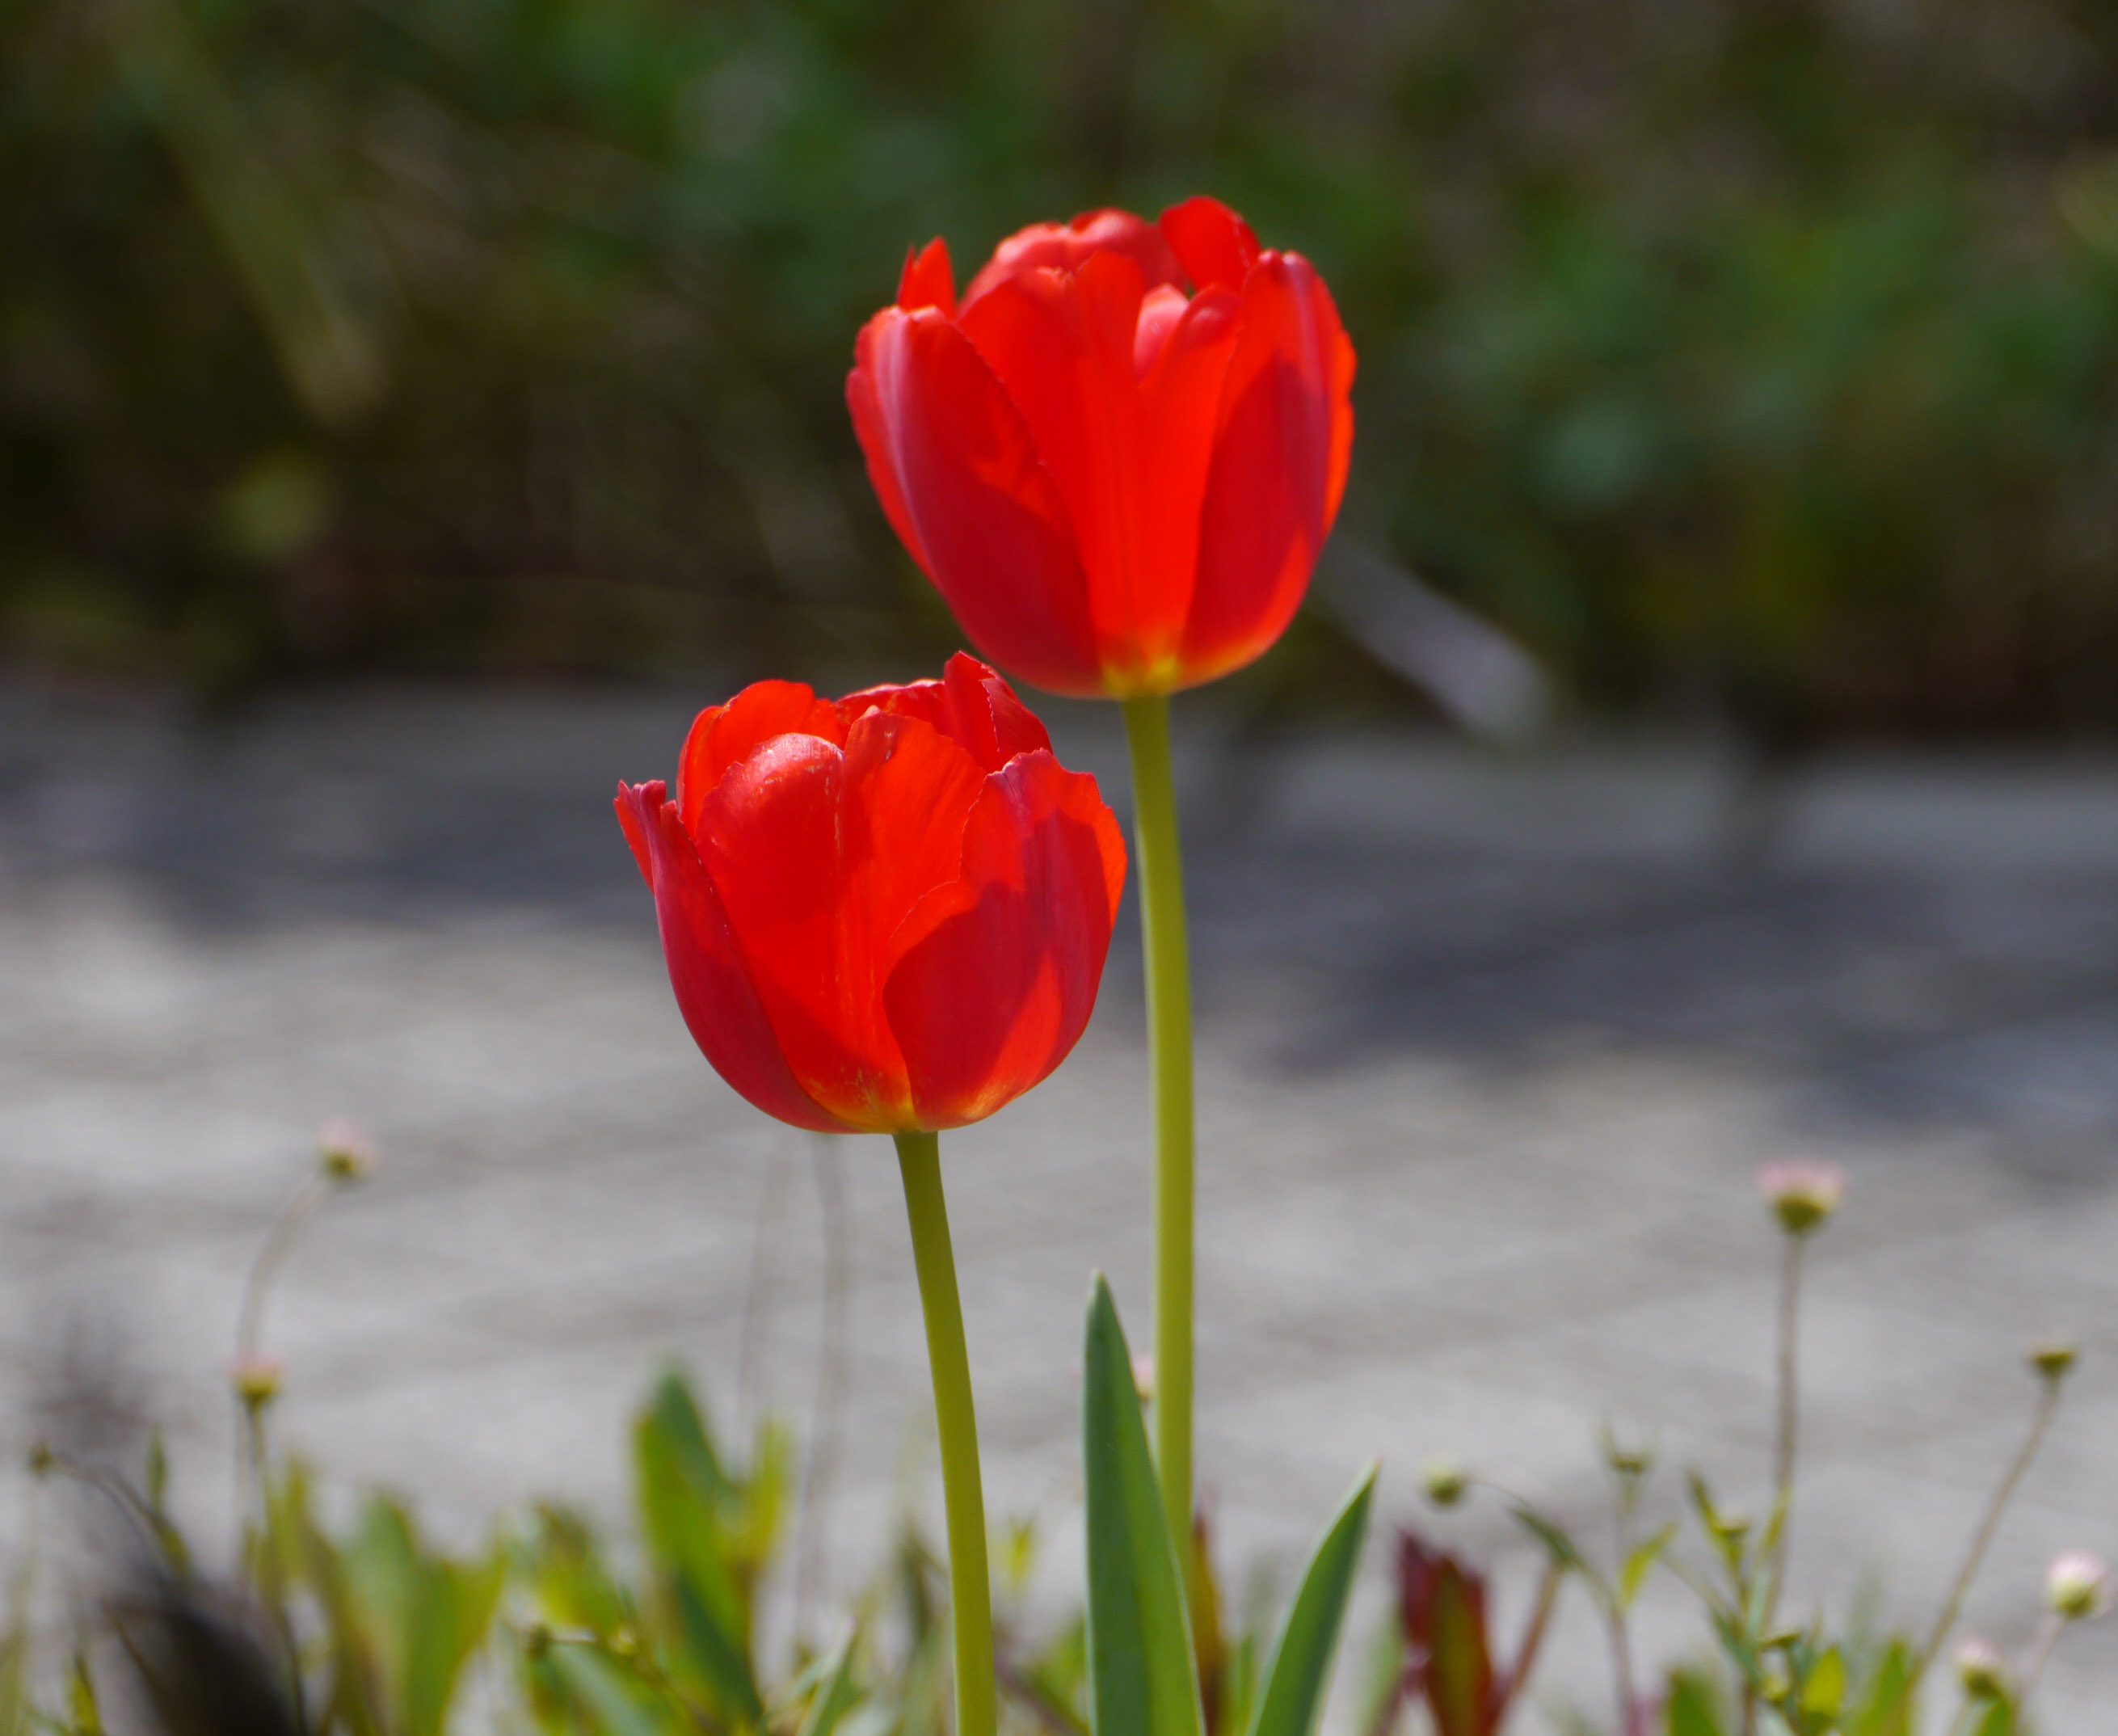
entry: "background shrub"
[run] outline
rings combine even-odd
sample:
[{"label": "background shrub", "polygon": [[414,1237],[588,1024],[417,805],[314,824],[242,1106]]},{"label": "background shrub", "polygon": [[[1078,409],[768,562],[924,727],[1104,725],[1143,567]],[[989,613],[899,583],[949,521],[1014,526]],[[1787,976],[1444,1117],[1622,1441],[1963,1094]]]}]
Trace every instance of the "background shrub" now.
[{"label": "background shrub", "polygon": [[34,664],[167,675],[211,693],[308,670],[363,666],[750,673],[846,656],[930,655],[949,631],[869,499],[840,399],[854,329],[889,293],[906,243],[944,232],[964,271],[1020,222],[1109,201],[1145,208],[1207,187],[1320,263],[1362,350],[1357,473],[1344,526],[1522,635],[1589,704],[1771,729],[2083,728],[2118,721],[2118,185],[2111,21],[2096,10],[2030,0],[1883,8],[1838,0],[1517,1],[1199,0],[1164,6],[901,0],[21,0],[0,24],[0,649]]}]

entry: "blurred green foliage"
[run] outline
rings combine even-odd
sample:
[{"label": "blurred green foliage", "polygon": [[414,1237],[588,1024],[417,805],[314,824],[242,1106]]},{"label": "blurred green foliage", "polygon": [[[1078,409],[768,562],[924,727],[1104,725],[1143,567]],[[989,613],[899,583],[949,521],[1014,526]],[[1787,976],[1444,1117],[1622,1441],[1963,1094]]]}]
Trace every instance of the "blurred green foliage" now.
[{"label": "blurred green foliage", "polygon": [[890,291],[905,245],[944,232],[965,271],[1007,229],[1102,201],[1146,209],[1203,187],[1325,270],[1362,352],[1357,476],[1343,528],[1515,629],[1590,702],[1770,728],[2080,727],[2118,723],[2118,16],[2082,2],[1995,0],[1884,8],[1843,0],[1587,1],[1559,8],[1517,0],[1190,0],[1140,7],[1088,0],[16,0],[0,35],[0,651],[46,666],[169,676],[210,693],[305,669],[368,665],[750,673],[927,656],[951,632],[871,502],[840,398],[853,331]]}]

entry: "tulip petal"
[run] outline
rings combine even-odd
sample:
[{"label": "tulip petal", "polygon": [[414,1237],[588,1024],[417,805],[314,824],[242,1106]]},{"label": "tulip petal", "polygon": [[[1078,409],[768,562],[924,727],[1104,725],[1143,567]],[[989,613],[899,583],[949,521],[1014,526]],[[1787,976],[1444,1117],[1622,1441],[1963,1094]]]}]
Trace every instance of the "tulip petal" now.
[{"label": "tulip petal", "polygon": [[1191,304],[1187,297],[1174,286],[1163,285],[1149,291],[1143,299],[1135,331],[1134,350],[1134,369],[1136,378],[1145,380],[1163,354],[1171,335]]},{"label": "tulip petal", "polygon": [[[1141,441],[1148,484],[1142,493],[1140,535],[1158,574],[1163,604],[1172,620],[1184,620],[1193,612],[1205,498],[1217,447],[1218,418],[1223,384],[1240,336],[1239,298],[1228,289],[1209,289],[1191,299],[1140,387]],[[1182,684],[1177,668],[1167,666],[1155,672],[1155,688]]]},{"label": "tulip petal", "polygon": [[855,365],[847,377],[846,393],[849,413],[872,486],[888,522],[917,565],[933,580],[934,568],[922,542],[905,496],[905,485],[899,470],[898,446],[889,416],[880,396],[876,354],[883,329],[907,317],[895,306],[876,313],[863,327],[855,340]]},{"label": "tulip petal", "polygon": [[700,809],[728,767],[746,758],[759,746],[777,736],[792,733],[807,734],[842,745],[845,729],[836,709],[804,683],[768,680],[753,683],[725,704],[701,711],[690,729],[679,758],[677,802],[687,830],[696,828]]},{"label": "tulip petal", "polygon": [[960,327],[932,311],[908,316],[886,308],[864,328],[848,394],[872,477],[893,525],[951,608],[970,641],[995,661],[1051,692],[1087,695],[1102,692],[1102,683],[1083,572],[1066,502],[1042,461],[1022,415]]},{"label": "tulip petal", "polygon": [[[1042,720],[1021,701],[1008,683],[995,670],[961,652],[953,655],[945,670],[945,683],[952,701],[952,714],[962,721],[955,738],[967,748],[986,771],[994,771],[1019,754],[1052,748],[1049,735]],[[972,749],[968,731],[978,729],[979,748]],[[986,729],[991,730],[991,755],[985,751]]]},{"label": "tulip petal", "polygon": [[1090,609],[1099,640],[1106,645],[1131,643],[1146,625],[1140,601],[1133,596],[1140,553],[1132,530],[1134,496],[1141,482],[1133,354],[1145,288],[1138,267],[1119,255],[1098,255],[1071,275],[1043,270],[1010,278],[965,311],[961,326],[1022,416],[1036,451],[1064,498],[1091,590]]},{"label": "tulip petal", "polygon": [[942,680],[927,679],[907,684],[881,686],[847,696],[837,703],[849,724],[872,711],[921,718],[964,748],[985,772],[997,771],[1016,754],[1052,747],[1042,722],[1024,706],[1004,679],[987,665],[960,651],[952,655]]},{"label": "tulip petal", "polygon": [[912,913],[892,944],[902,955],[886,981],[883,999],[909,1076],[913,1104],[922,1127],[938,1130],[980,1119],[1048,1076],[1076,1044],[1094,1006],[1123,881],[1126,853],[1115,821],[1089,775],[1066,772],[1047,752],[1024,754],[987,779],[964,831],[961,882],[938,890]]},{"label": "tulip petal", "polygon": [[[654,884],[654,870],[647,824],[631,798],[631,787],[620,780],[615,807],[622,832],[645,883],[652,892]],[[660,780],[651,780],[641,788],[659,788],[659,791],[654,799],[657,810],[667,791]]]},{"label": "tulip petal", "polygon": [[923,896],[959,878],[965,817],[980,792],[983,775],[970,755],[920,719],[872,712],[853,722],[843,749],[816,737],[789,734],[768,742],[727,774],[705,803],[698,830],[701,850],[760,999],[793,1075],[824,1109],[850,1124],[885,1132],[914,1124],[904,1063],[884,1014],[881,990],[890,962],[889,940]]},{"label": "tulip petal", "polygon": [[619,819],[654,894],[658,919],[670,981],[686,1025],[703,1053],[724,1079],[752,1104],[781,1120],[817,1132],[852,1132],[853,1126],[825,1110],[797,1082],[746,970],[715,888],[660,780],[636,785],[620,785],[616,804]]},{"label": "tulip petal", "polygon": [[1242,296],[1241,333],[1223,383],[1214,461],[1201,516],[1197,581],[1182,638],[1186,683],[1213,679],[1255,659],[1279,636],[1297,608],[1339,502],[1352,435],[1352,353],[1325,285],[1300,256],[1266,253],[1246,278]]},{"label": "tulip petal", "polygon": [[896,298],[898,308],[909,313],[929,306],[951,317],[955,312],[953,271],[946,242],[938,237],[918,253],[909,252]]},{"label": "tulip petal", "polygon": [[1160,344],[1145,380],[1136,372],[1143,320],[1160,321],[1168,303],[1143,294],[1139,271],[1125,258],[1107,254],[1089,261],[1070,277],[1041,271],[1010,279],[965,312],[962,326],[1021,411],[1039,454],[1064,494],[1080,552],[1107,692],[1161,691],[1173,684],[1195,567],[1200,508],[1214,447],[1222,378],[1235,346],[1237,297],[1216,290],[1190,303]]},{"label": "tulip petal", "polygon": [[895,958],[892,939],[915,906],[933,889],[960,878],[967,817],[980,798],[987,774],[965,748],[920,717],[871,712],[850,727],[845,752],[846,804],[840,826],[847,881],[844,907],[858,939],[849,946],[846,965],[859,974],[880,1021],[880,988]]},{"label": "tulip petal", "polygon": [[1159,229],[1131,213],[1109,208],[1078,215],[1065,225],[1047,223],[1029,225],[1001,242],[991,261],[974,276],[962,301],[965,309],[999,284],[1027,271],[1046,269],[1071,274],[1097,253],[1116,254],[1133,261],[1148,287],[1165,284],[1181,286],[1182,273],[1178,259]]},{"label": "tulip petal", "polygon": [[694,835],[765,1015],[791,1071],[808,1094],[831,1113],[855,1127],[875,1127],[872,1105],[898,1095],[900,1065],[894,1052],[884,1054],[863,1010],[873,998],[856,974],[849,974],[844,905],[845,867],[840,846],[844,759],[843,750],[818,738],[791,734],[772,740],[728,772],[706,799]]},{"label": "tulip petal", "polygon": [[1158,227],[1192,283],[1200,289],[1217,285],[1238,290],[1262,251],[1256,235],[1241,216],[1219,201],[1198,195],[1163,212]]}]

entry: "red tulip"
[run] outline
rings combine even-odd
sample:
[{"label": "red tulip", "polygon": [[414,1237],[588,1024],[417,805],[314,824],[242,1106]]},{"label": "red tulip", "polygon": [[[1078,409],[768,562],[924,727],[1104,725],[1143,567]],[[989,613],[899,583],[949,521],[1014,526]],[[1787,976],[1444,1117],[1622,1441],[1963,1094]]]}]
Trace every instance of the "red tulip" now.
[{"label": "red tulip", "polygon": [[907,262],[895,303],[875,315],[859,336],[847,396],[873,484],[892,525],[983,653],[1038,686],[1062,693],[1121,697],[1170,692],[1219,677],[1256,659],[1291,620],[1339,504],[1351,450],[1353,354],[1325,285],[1302,256],[1262,248],[1247,224],[1217,201],[1198,197],[1163,214],[1158,226],[1115,210],[1025,229],[1003,243],[958,303],[946,246],[938,239]]},{"label": "red tulip", "polygon": [[1043,725],[992,669],[960,653],[941,679],[872,688],[832,702],[792,682],[764,681],[698,715],[683,747],[673,802],[660,780],[618,787],[617,815],[655,899],[665,957],[678,1003],[695,1040],[720,1074],[755,1105],[796,1126],[830,1132],[938,1131],[986,1117],[1049,1075],[1079,1039],[1096,996],[1125,870],[1124,844],[1093,778],[1060,766]]}]

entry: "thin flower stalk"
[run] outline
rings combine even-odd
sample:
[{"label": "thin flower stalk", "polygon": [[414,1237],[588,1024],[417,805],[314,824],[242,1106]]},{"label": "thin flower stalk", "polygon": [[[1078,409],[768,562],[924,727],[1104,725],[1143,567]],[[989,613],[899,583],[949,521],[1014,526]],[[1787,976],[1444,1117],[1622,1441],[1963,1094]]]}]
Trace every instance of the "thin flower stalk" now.
[{"label": "thin flower stalk", "polygon": [[1918,1658],[1917,1674],[1924,1677],[1952,1632],[2008,1507],[2041,1447],[2058,1409],[2061,1391],[2060,1381],[2048,1378],[2043,1384],[2029,1430],[2004,1476],[1977,1528],[1964,1560]]}]

